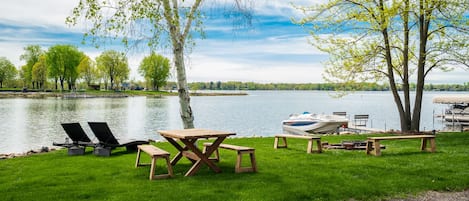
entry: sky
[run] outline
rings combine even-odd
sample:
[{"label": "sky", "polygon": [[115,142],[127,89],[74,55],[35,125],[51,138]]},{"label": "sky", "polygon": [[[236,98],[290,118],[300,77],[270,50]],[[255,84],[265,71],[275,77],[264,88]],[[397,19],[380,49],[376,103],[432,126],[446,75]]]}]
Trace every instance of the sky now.
[{"label": "sky", "polygon": [[[298,5],[310,5],[312,0],[292,0],[288,1],[280,0],[252,0],[254,9],[253,24],[248,30],[234,30],[233,21],[223,16],[211,16],[205,23],[206,38],[202,40],[197,40],[192,52],[187,58],[187,82],[232,81],[271,83],[324,83],[322,76],[324,69],[324,62],[328,60],[328,55],[317,50],[308,43],[308,30],[292,23],[290,19],[302,17],[301,13],[291,6],[291,2]],[[91,44],[81,44],[82,38],[85,31],[84,26],[71,27],[65,24],[65,18],[70,15],[73,8],[78,4],[78,0],[2,0],[0,8],[0,57],[5,57],[18,67],[26,63],[20,60],[20,55],[24,53],[24,47],[28,45],[39,45],[45,50],[51,46],[58,44],[70,44],[75,45],[82,51],[93,59],[108,49],[123,50],[123,46],[101,46],[98,50]],[[435,71],[427,79],[427,83],[454,83],[458,84],[469,82],[469,70],[457,69],[446,73]],[[128,52],[129,66],[131,70],[130,79],[137,80],[143,80],[137,71],[139,64],[143,57],[149,55],[149,50],[139,48]],[[171,58],[170,50],[159,50],[158,53]],[[170,79],[175,80],[175,75]]]}]

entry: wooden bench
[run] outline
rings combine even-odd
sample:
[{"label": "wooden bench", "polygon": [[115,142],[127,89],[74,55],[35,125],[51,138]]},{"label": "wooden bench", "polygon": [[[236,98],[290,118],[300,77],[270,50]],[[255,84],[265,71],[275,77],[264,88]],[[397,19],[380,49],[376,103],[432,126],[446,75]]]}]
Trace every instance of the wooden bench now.
[{"label": "wooden bench", "polygon": [[[322,148],[321,141],[320,137],[308,136],[301,135],[283,134],[277,134],[279,135],[275,135],[274,147],[275,149],[280,148],[287,148],[287,138],[291,138],[304,139],[308,140],[307,153],[310,153],[315,152],[320,153],[322,152]],[[317,150],[313,150],[313,141],[316,141],[317,143]],[[279,145],[279,138],[282,138],[283,140],[283,145]]]},{"label": "wooden bench", "polygon": [[[219,147],[220,148],[237,151],[237,159],[235,167],[235,171],[236,173],[247,172],[257,172],[257,169],[255,157],[255,148],[240,146],[228,144],[220,144]],[[251,166],[249,167],[242,167],[242,155],[245,154],[249,154],[251,162]],[[219,153],[218,149],[216,150],[215,151],[215,158],[211,158],[212,160],[219,161],[220,159]],[[206,148],[212,146],[212,143],[203,143],[204,149],[203,151],[205,154]]]},{"label": "wooden bench", "polygon": [[[138,149],[135,167],[137,168],[139,166],[151,165],[150,174],[149,179],[151,180],[155,179],[172,177],[173,176],[173,172],[169,157],[170,153],[152,145],[138,145],[137,147]],[[156,161],[158,158],[162,158],[166,159],[168,174],[165,174],[155,175]],[[148,154],[151,158],[151,164],[145,163],[147,164],[144,164],[140,163],[140,156],[142,151]]]},{"label": "wooden bench", "polygon": [[[408,135],[406,136],[395,136],[375,137],[368,137],[367,143],[366,146],[366,153],[367,155],[371,154],[376,156],[380,156],[381,154],[381,150],[380,141],[385,140],[395,140],[416,139],[421,139],[421,151],[426,151],[435,152],[436,150],[435,135]],[[427,143],[429,140],[431,145],[430,150],[427,150]]]}]

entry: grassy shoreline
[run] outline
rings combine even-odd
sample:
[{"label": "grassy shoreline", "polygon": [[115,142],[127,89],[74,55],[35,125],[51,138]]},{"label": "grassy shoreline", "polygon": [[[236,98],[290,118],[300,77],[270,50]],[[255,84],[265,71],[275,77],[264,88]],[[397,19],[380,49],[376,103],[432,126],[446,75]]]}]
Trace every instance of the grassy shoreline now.
[{"label": "grassy shoreline", "polygon": [[[234,174],[234,168],[236,153],[220,149],[221,159],[219,165],[223,172],[217,175],[204,166],[194,177],[183,177],[191,163],[185,158],[174,167],[175,177],[171,179],[148,181],[149,167],[134,168],[136,153],[128,153],[121,149],[114,150],[110,158],[97,157],[91,154],[90,148],[84,156],[67,156],[65,149],[48,153],[4,160],[0,160],[0,182],[7,185],[0,185],[0,192],[5,200],[153,200],[320,200],[379,200],[416,195],[426,191],[462,191],[469,188],[469,172],[467,168],[469,151],[469,133],[437,133],[437,153],[425,153],[419,152],[419,140],[383,141],[386,146],[381,157],[367,156],[364,151],[328,150],[321,154],[305,154],[306,144],[305,140],[289,139],[289,148],[274,150],[272,137],[254,138],[238,138],[226,139],[226,143],[255,147],[259,173]],[[321,140],[336,143],[344,140],[363,140],[370,135],[346,135],[342,136],[324,136]],[[177,151],[167,142],[156,142],[155,145],[169,151],[173,157]],[[159,161],[157,171],[164,171],[163,163]]]}]

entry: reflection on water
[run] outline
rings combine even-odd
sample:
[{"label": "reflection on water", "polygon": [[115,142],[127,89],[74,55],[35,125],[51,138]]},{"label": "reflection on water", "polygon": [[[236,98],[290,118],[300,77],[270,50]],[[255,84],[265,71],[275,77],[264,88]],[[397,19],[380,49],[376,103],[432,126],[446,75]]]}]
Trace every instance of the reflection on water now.
[{"label": "reflection on water", "polygon": [[42,146],[50,146],[53,141],[58,142],[64,142],[66,135],[60,125],[60,123],[73,122],[79,122],[85,130],[91,139],[95,138],[87,124],[88,121],[103,121],[108,123],[116,137],[127,138],[152,139],[160,139],[155,130],[170,128],[167,120],[170,106],[169,99],[161,98],[132,97],[130,98],[106,98],[84,99],[58,99],[54,98],[40,99],[0,99],[0,111],[2,115],[0,117],[1,128],[0,135],[0,153],[19,152],[24,152],[30,149],[36,149]]},{"label": "reflection on water", "polygon": [[[158,140],[162,139],[155,131],[166,129],[181,129],[182,125],[179,115],[179,108],[178,97],[151,98],[141,97],[123,98],[59,99],[55,98],[37,99],[25,99],[21,98],[7,99],[0,99],[0,153],[21,152],[46,146],[51,146],[53,142],[63,142],[66,136],[59,123],[80,122],[91,139],[95,138],[87,124],[88,121],[106,121],[115,135],[122,138],[151,139]],[[345,111],[351,117],[356,114],[369,114],[371,127],[385,129],[399,129],[399,118],[390,92],[358,92],[339,99],[329,97],[330,92],[314,91],[250,91],[248,96],[210,96],[192,97],[192,108],[195,115],[195,126],[199,128],[207,128],[237,132],[237,136],[270,136],[282,132],[281,121],[285,119],[292,113],[301,113],[305,111],[329,114],[335,111]],[[421,129],[429,130],[442,128],[441,122],[433,121],[434,113],[441,113],[446,105],[432,104],[432,98],[440,93],[429,92],[424,94]]]}]

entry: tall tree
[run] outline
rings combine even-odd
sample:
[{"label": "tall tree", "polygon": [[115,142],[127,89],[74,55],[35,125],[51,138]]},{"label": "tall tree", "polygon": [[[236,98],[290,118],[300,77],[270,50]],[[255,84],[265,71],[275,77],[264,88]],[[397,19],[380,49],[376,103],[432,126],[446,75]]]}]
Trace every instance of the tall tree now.
[{"label": "tall tree", "polygon": [[77,48],[71,45],[56,45],[49,48],[46,54],[46,59],[48,67],[49,76],[55,80],[56,90],[57,88],[57,81],[60,81],[61,90],[64,90],[64,82],[67,82],[69,90],[73,88],[76,80],[78,76],[78,72],[77,68],[83,55]]},{"label": "tall tree", "polygon": [[32,69],[32,78],[33,82],[37,83],[38,90],[39,89],[43,89],[47,79],[47,70],[46,57],[45,55],[41,55],[39,58],[39,59],[34,65]]},{"label": "tall tree", "polygon": [[[426,77],[432,70],[439,69],[445,71],[458,67],[469,68],[469,33],[467,11],[469,6],[465,1],[451,0],[395,0],[391,1],[379,0],[372,1],[366,0],[332,0],[327,3],[298,8],[307,16],[297,22],[302,25],[310,25],[312,40],[311,44],[330,55],[324,76],[327,81],[331,82],[348,84],[367,81],[387,80],[399,113],[402,131],[419,131],[423,92]],[[416,84],[413,111],[411,109],[411,101],[410,84],[414,77]],[[403,98],[398,91],[398,88],[402,88]]]},{"label": "tall tree", "polygon": [[39,59],[39,58],[44,52],[39,45],[29,45],[25,47],[24,48],[25,53],[20,56],[20,59],[26,61],[26,68],[22,70],[24,70],[23,74],[25,82],[26,86],[30,85],[27,83],[31,83],[31,87],[35,89],[35,82],[33,82],[32,77],[32,69],[33,67]]},{"label": "tall tree", "polygon": [[[203,0],[186,1],[182,0],[146,0],[142,1],[130,0],[106,0],[102,1],[96,0],[80,0],[79,4],[74,8],[72,16],[67,18],[67,23],[75,25],[83,18],[91,23],[92,27],[84,36],[93,36],[92,41],[96,44],[100,44],[100,39],[107,39],[111,36],[122,38],[123,44],[136,44],[142,40],[146,40],[148,46],[153,49],[160,45],[160,42],[169,41],[169,44],[172,49],[174,65],[177,73],[177,81],[181,118],[183,122],[184,128],[194,128],[193,122],[194,118],[190,104],[190,98],[187,83],[185,64],[184,60],[186,52],[194,43],[192,34],[196,32],[203,34],[202,29],[202,16],[200,10]],[[241,2],[243,0],[234,0],[236,7],[244,14],[235,16],[245,16],[249,19],[249,13]]]},{"label": "tall tree", "polygon": [[92,82],[96,79],[97,75],[96,63],[88,56],[85,55],[81,60],[79,65],[78,66],[78,70],[81,78],[86,82],[88,86],[92,84]]},{"label": "tall tree", "polygon": [[[111,50],[107,51],[103,52],[100,56],[96,58],[98,69],[105,75],[104,79],[105,78],[109,79],[110,83],[110,89],[114,89],[114,84],[127,80],[129,75],[130,70],[128,64],[127,58],[124,53]],[[104,82],[107,83],[107,80]]]},{"label": "tall tree", "polygon": [[143,59],[140,64],[139,69],[140,74],[146,79],[147,83],[151,84],[153,90],[155,90],[155,88],[158,92],[160,87],[165,85],[168,78],[170,74],[170,60],[165,57],[152,52],[151,55],[148,56]]},{"label": "tall tree", "polygon": [[[73,15],[66,19],[69,24],[76,25],[81,16],[91,22],[93,26],[86,35],[98,36],[91,40],[96,43],[100,37],[106,38],[110,35],[117,37],[125,36],[122,38],[123,44],[128,44],[134,38],[142,39],[147,38],[147,44],[152,48],[157,47],[160,43],[160,39],[166,40],[162,33],[168,33],[169,38],[172,49],[174,66],[176,67],[179,99],[181,116],[185,128],[194,128],[193,117],[191,108],[184,61],[185,48],[192,43],[188,42],[190,35],[194,31],[201,31],[201,26],[200,16],[198,10],[203,0],[186,1],[180,0],[158,0],[150,1],[118,0],[116,1],[80,0],[79,4],[73,9]],[[192,28],[195,23],[195,29]]]},{"label": "tall tree", "polygon": [[0,57],[0,88],[4,88],[3,87],[4,82],[11,80],[15,77],[17,72],[15,66],[5,57]]}]

